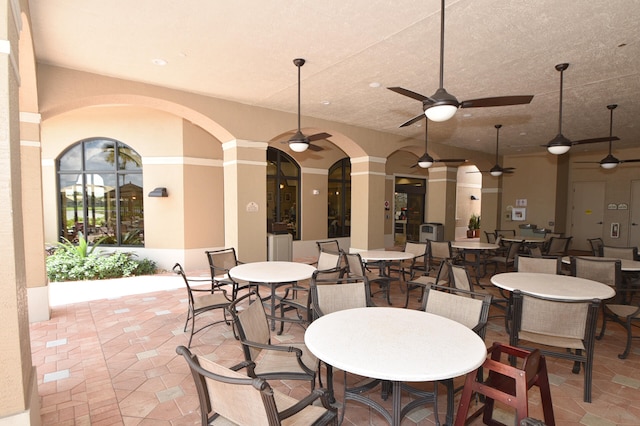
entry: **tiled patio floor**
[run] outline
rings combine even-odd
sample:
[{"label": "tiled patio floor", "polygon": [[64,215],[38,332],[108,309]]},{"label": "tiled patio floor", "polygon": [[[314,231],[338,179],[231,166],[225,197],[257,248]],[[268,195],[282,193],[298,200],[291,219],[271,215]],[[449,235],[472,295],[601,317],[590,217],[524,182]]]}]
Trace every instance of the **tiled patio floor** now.
[{"label": "tiled patio floor", "polygon": [[[182,332],[186,313],[186,292],[178,281],[167,286],[167,281],[178,277],[145,277],[145,293],[92,300],[53,307],[51,320],[31,325],[33,363],[37,367],[42,419],[44,425],[190,425],[199,423],[198,402],[194,385],[184,360],[174,352],[177,345],[186,345],[189,336]],[[603,340],[597,342],[593,379],[593,403],[582,402],[583,376],[571,374],[572,362],[548,358],[553,403],[557,425],[640,425],[640,346],[638,342],[627,360],[618,360],[617,355],[623,349],[624,335],[620,326],[612,324]],[[243,358],[240,347],[229,327],[222,323],[196,335],[191,349],[195,353],[207,356],[224,365],[233,365]],[[344,425],[381,425],[385,423],[383,418],[365,407],[348,402]],[[434,425],[432,407],[412,411],[402,425]],[[488,345],[495,341],[508,342],[501,319],[497,318],[490,322],[486,339]],[[286,381],[271,384],[279,390],[298,395],[308,390],[308,382]],[[304,329],[297,325],[288,325],[283,336],[273,336],[276,341],[302,341]],[[530,397],[531,417],[542,418],[538,391],[534,388]],[[391,296],[395,306],[403,306],[404,296],[395,285]],[[339,400],[342,374],[336,372],[336,392]],[[373,301],[382,306],[387,305],[380,294]],[[88,287],[94,285],[104,288],[109,281],[97,283],[85,283]],[[154,280],[161,284],[161,291],[152,291]],[[445,402],[442,398],[439,410],[443,421]],[[417,298],[412,296],[410,308],[418,307]],[[379,390],[369,394],[378,400]]]}]

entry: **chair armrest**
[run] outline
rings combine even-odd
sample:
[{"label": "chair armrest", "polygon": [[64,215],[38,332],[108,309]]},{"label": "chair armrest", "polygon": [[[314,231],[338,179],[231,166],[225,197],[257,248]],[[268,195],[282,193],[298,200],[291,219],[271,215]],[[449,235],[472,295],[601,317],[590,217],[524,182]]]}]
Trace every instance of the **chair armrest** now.
[{"label": "chair armrest", "polygon": [[245,340],[242,343],[248,346],[259,348],[265,350],[271,350],[285,352],[294,352],[297,358],[302,358],[302,350],[298,348],[291,346],[287,346],[281,345],[283,346],[276,345],[264,344]]},{"label": "chair armrest", "polygon": [[322,388],[313,390],[310,394],[295,404],[279,413],[281,419],[285,419],[299,412],[320,398],[323,408],[333,410],[329,402],[328,393],[327,389]]}]

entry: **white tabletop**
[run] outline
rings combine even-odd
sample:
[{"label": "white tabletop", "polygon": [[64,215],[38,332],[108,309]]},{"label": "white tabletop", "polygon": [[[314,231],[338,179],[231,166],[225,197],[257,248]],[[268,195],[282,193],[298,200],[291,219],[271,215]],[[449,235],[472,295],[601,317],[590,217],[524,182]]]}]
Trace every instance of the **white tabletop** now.
[{"label": "white tabletop", "polygon": [[415,256],[413,253],[401,251],[370,250],[358,252],[364,262],[387,261],[405,260],[414,258]]},{"label": "white tabletop", "polygon": [[[619,259],[607,257],[587,256],[578,256],[587,259],[610,260],[621,260],[621,270],[625,272],[636,272],[640,271],[640,261],[637,261],[625,259]],[[571,264],[571,256],[566,256],[562,258],[562,262],[566,264]]]},{"label": "white tabletop", "polygon": [[422,311],[387,307],[369,307],[339,311],[321,317],[310,324],[305,333],[305,344],[315,356],[334,367],[366,377],[377,379],[408,382],[431,381],[461,376],[479,367],[487,357],[486,347],[482,339],[470,329],[454,321]]},{"label": "white tabletop", "polygon": [[498,244],[489,243],[474,241],[452,241],[451,246],[452,248],[468,250],[494,250],[500,247]]},{"label": "white tabletop", "polygon": [[502,240],[509,242],[516,242],[523,241],[526,243],[542,243],[546,241],[545,238],[544,238],[525,236],[515,235],[517,236],[509,237],[502,237]]},{"label": "white tabletop", "polygon": [[523,292],[544,297],[571,300],[576,300],[609,299],[615,295],[615,291],[612,287],[596,281],[571,276],[537,273],[513,272],[497,274],[491,277],[491,282],[496,286],[509,291],[512,291],[517,289]]},{"label": "white tabletop", "polygon": [[234,267],[229,270],[229,275],[233,278],[246,281],[261,283],[279,283],[303,280],[311,277],[316,268],[313,266],[305,263],[281,261],[267,261],[263,262],[255,262],[242,264]]}]

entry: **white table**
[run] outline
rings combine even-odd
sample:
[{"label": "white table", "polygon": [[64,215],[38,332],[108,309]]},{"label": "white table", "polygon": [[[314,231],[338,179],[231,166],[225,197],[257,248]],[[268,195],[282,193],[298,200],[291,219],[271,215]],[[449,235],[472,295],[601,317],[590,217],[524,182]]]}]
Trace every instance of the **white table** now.
[{"label": "white table", "polygon": [[451,247],[457,249],[462,250],[463,261],[467,264],[466,258],[466,254],[470,252],[475,255],[474,267],[476,278],[476,283],[482,287],[482,286],[479,282],[479,278],[485,276],[486,272],[486,264],[482,273],[480,273],[481,257],[481,252],[489,250],[495,250],[500,247],[498,244],[475,241],[451,241]]},{"label": "white table", "polygon": [[[640,261],[631,260],[627,259],[621,259],[605,257],[589,256],[577,256],[585,259],[608,260],[621,260],[621,271],[626,272],[640,272]],[[561,259],[564,264],[571,264],[571,256],[566,256]]]},{"label": "white table", "polygon": [[276,289],[281,286],[289,283],[311,278],[316,268],[308,264],[295,262],[279,261],[266,261],[264,262],[255,262],[242,264],[234,267],[229,270],[229,276],[233,278],[259,284],[269,286],[271,293],[269,297],[270,301],[270,314],[268,315],[271,320],[271,329],[275,331],[275,322],[282,320],[274,314],[278,303]]},{"label": "white table", "polygon": [[502,237],[503,242],[504,241],[511,242],[524,242],[524,244],[541,244],[545,242],[547,240],[544,238],[526,236],[516,235],[517,236],[509,237]]},{"label": "white table", "polygon": [[563,300],[582,300],[586,301],[594,299],[605,300],[615,296],[615,290],[611,287],[605,284],[587,279],[564,275],[559,275],[536,273],[511,272],[498,274],[491,277],[491,281],[495,286],[508,291],[520,290],[521,292],[543,297]]},{"label": "white table", "polygon": [[[416,256],[413,253],[401,251],[371,250],[358,252],[364,263],[379,263],[380,279],[386,280],[389,284],[394,279],[387,274],[387,263],[392,262],[412,259]],[[391,305],[389,293],[390,293],[390,289],[387,290],[387,302]]]},{"label": "white table", "polygon": [[[380,413],[392,425],[400,425],[404,413],[401,404],[401,386],[403,382],[414,382],[435,381],[457,377],[479,368],[486,358],[486,347],[482,339],[470,329],[452,320],[421,311],[388,307],[370,307],[339,311],[320,317],[310,324],[305,333],[305,344],[315,356],[334,367],[362,376],[392,382],[392,412],[390,413],[378,403],[351,390],[345,388],[345,400],[354,400],[368,405]],[[446,407],[452,418],[453,407]]]}]

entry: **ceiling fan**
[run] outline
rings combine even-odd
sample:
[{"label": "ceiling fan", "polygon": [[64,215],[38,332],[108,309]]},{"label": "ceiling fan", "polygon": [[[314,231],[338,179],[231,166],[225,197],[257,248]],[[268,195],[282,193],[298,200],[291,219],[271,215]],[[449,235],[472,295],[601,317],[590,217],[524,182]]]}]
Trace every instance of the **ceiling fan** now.
[{"label": "ceiling fan", "polygon": [[610,112],[610,127],[609,148],[608,155],[599,162],[591,161],[578,161],[575,163],[591,163],[600,164],[601,167],[605,169],[611,169],[616,168],[618,164],[634,162],[640,162],[640,159],[620,160],[612,155],[612,142],[614,139],[611,135],[612,135],[613,120],[613,111],[617,108],[617,104],[606,105]]},{"label": "ceiling fan", "polygon": [[417,116],[399,126],[404,127],[414,123],[421,119],[425,116],[433,121],[445,121],[453,117],[458,108],[490,107],[526,104],[531,102],[533,95],[519,96],[510,96],[483,98],[459,102],[456,97],[448,93],[443,86],[444,55],[445,1],[441,0],[440,64],[439,87],[433,95],[429,97],[417,93],[400,87],[389,87],[388,89],[400,94],[422,102],[424,114]]},{"label": "ceiling fan", "polygon": [[428,119],[425,125],[425,147],[424,154],[419,158],[417,164],[412,165],[411,168],[418,166],[422,168],[427,168],[432,167],[433,163],[440,162],[444,163],[447,162],[463,163],[467,161],[466,159],[435,159],[428,154]]},{"label": "ceiling fan", "polygon": [[301,131],[301,127],[300,123],[301,119],[301,114],[300,107],[301,103],[300,86],[301,88],[300,77],[301,72],[300,69],[305,63],[305,59],[297,58],[293,60],[294,65],[298,68],[298,106],[297,131],[293,136],[282,143],[288,143],[291,149],[296,152],[302,152],[308,149],[308,148],[314,151],[320,151],[324,148],[315,145],[311,145],[310,142],[323,139],[327,139],[333,135],[326,133],[319,133],[306,137]]},{"label": "ceiling fan", "polygon": [[[496,138],[496,152],[495,156],[496,162],[494,166],[490,170],[486,171],[477,171],[483,173],[488,173],[492,176],[497,177],[501,176],[503,174],[509,174],[514,172],[515,168],[511,167],[504,168],[499,165],[498,161],[499,155],[498,157],[499,147],[499,131],[502,126],[501,124],[497,124],[493,127],[495,127],[497,131]],[[476,171],[468,172],[469,173],[477,173]]]},{"label": "ceiling fan", "polygon": [[560,155],[568,152],[571,146],[575,145],[592,143],[605,142],[609,140],[619,140],[619,138],[614,136],[596,138],[586,139],[575,141],[571,141],[562,134],[562,111],[563,89],[563,73],[569,66],[568,62],[555,65],[555,69],[560,72],[560,85],[559,108],[559,117],[558,134],[549,142],[545,146],[551,154]]}]

